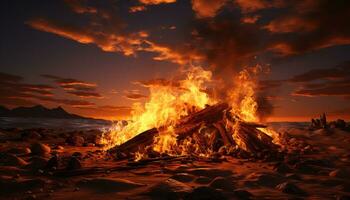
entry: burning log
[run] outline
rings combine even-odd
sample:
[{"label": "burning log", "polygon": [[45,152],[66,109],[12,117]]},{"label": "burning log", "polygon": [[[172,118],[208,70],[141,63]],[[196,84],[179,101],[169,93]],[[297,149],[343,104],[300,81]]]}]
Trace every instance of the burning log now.
[{"label": "burning log", "polygon": [[[261,124],[246,122],[243,121],[229,112],[229,107],[225,102],[207,107],[201,111],[195,112],[179,120],[177,124],[174,128],[174,132],[176,135],[176,139],[179,143],[189,137],[197,145],[199,152],[205,152],[209,149],[216,152],[222,146],[231,146],[235,147],[237,145],[239,149],[250,153],[256,155],[265,150],[272,150],[276,148],[276,145],[272,143],[273,138],[256,128],[265,128],[266,126]],[[135,137],[116,147],[115,151],[128,154],[142,150],[154,143],[154,138],[162,134],[162,128],[157,129],[153,128],[136,135]]]}]

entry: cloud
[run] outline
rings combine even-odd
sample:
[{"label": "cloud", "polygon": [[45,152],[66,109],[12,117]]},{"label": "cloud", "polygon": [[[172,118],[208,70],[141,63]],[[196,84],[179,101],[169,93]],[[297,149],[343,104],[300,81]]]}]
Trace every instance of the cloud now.
[{"label": "cloud", "polygon": [[18,76],[4,73],[0,73],[0,77],[3,79],[0,79],[0,103],[5,105],[18,106],[29,105],[33,105],[38,104],[38,101],[50,102],[67,105],[75,107],[76,106],[91,106],[95,104],[88,101],[81,100],[67,99],[58,98],[54,97],[53,90],[56,88],[50,85],[40,84],[30,84],[22,83],[23,77]]},{"label": "cloud", "polygon": [[96,91],[97,87],[97,84],[70,78],[63,78],[58,76],[43,74],[45,75],[41,75],[41,76],[52,80],[65,91],[69,94],[70,94],[83,98],[103,98],[101,97],[103,96]]},{"label": "cloud", "polygon": [[81,14],[96,14],[98,11],[95,7],[87,5],[88,1],[86,0],[65,0],[65,3],[75,12]]},{"label": "cloud", "polygon": [[192,8],[195,12],[197,17],[200,18],[207,18],[214,17],[221,8],[226,4],[227,0],[192,0]]},{"label": "cloud", "polygon": [[289,80],[292,82],[308,82],[316,80],[326,80],[343,79],[349,77],[350,77],[350,61],[347,61],[343,63],[332,68],[318,69],[313,69],[304,73],[297,75],[296,75]]},{"label": "cloud", "polygon": [[298,88],[291,95],[298,96],[305,96],[309,97],[324,96],[339,96],[345,98],[350,98],[350,60],[343,63],[332,68],[322,69],[314,69],[299,75],[293,77],[288,81],[300,84]]},{"label": "cloud", "polygon": [[143,5],[139,5],[137,6],[133,6],[129,8],[129,12],[132,13],[143,11],[147,10],[147,7]]},{"label": "cloud", "polygon": [[277,7],[282,7],[284,4],[284,2],[280,0],[274,0],[270,1],[264,0],[235,0],[235,2],[240,8],[242,13],[251,13],[259,11],[265,9]]},{"label": "cloud", "polygon": [[161,4],[174,3],[177,1],[175,0],[139,0],[140,3],[147,5],[156,5]]},{"label": "cloud", "polygon": [[258,89],[262,91],[264,91],[278,88],[279,87],[286,81],[284,80],[260,80],[258,84]]},{"label": "cloud", "polygon": [[280,37],[280,41],[275,41],[275,43],[271,45],[271,48],[284,55],[297,54],[329,47],[340,45],[345,45],[350,44],[350,26],[348,26],[348,20],[350,16],[350,1],[336,1],[324,0],[320,1],[312,0],[308,1],[299,1],[289,4],[287,11],[282,13],[268,23],[264,28],[271,32],[276,38]]},{"label": "cloud", "polygon": [[133,90],[129,91],[124,91],[124,97],[130,100],[139,100],[145,98],[149,97],[148,96],[141,94],[139,90]]},{"label": "cloud", "polygon": [[168,86],[172,85],[172,82],[168,80],[161,78],[156,78],[158,79],[153,79],[142,81],[134,81],[133,84],[139,85],[145,87],[163,86]]}]

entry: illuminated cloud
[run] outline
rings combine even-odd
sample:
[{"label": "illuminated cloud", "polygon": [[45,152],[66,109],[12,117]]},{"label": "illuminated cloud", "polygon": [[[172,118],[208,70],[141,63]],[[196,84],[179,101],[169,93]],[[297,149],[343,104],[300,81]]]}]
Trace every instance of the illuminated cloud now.
[{"label": "illuminated cloud", "polygon": [[281,7],[284,5],[284,1],[276,0],[269,1],[265,0],[235,0],[235,2],[240,8],[243,14],[244,13],[249,13],[256,12],[260,10],[276,7]]},{"label": "illuminated cloud", "polygon": [[242,17],[241,21],[242,23],[253,24],[257,22],[260,17],[259,15],[254,15],[252,16],[248,16]]},{"label": "illuminated cloud", "polygon": [[192,0],[192,8],[195,12],[197,17],[199,18],[203,18],[214,17],[220,9],[224,6],[227,1],[228,0]]},{"label": "illuminated cloud", "polygon": [[141,94],[139,90],[133,90],[129,91],[124,91],[124,97],[130,100],[139,100],[145,98],[149,97],[148,96]]},{"label": "illuminated cloud", "polygon": [[45,75],[40,75],[43,77],[48,78],[52,80],[65,91],[69,94],[70,94],[83,98],[102,98],[102,94],[101,96],[97,91],[96,93],[97,85],[97,84],[70,78],[63,78],[58,76],[43,74]]},{"label": "illuminated cloud", "polygon": [[4,105],[17,106],[35,105],[41,102],[50,102],[67,105],[75,107],[76,106],[91,106],[95,104],[93,103],[82,100],[66,99],[58,98],[54,97],[52,90],[55,88],[53,86],[41,84],[30,84],[22,83],[23,78],[19,76],[4,73],[0,73],[0,77],[3,79],[0,79],[0,103]]},{"label": "illuminated cloud", "polygon": [[321,69],[314,69],[299,75],[297,75],[290,79],[290,82],[302,84],[291,94],[297,96],[306,96],[310,97],[323,96],[339,96],[345,98],[350,98],[350,62],[348,61],[333,68]]},{"label": "illuminated cloud", "polygon": [[129,8],[129,12],[132,13],[143,11],[147,10],[147,7],[143,5],[138,5],[140,6],[133,6]]},{"label": "illuminated cloud", "polygon": [[161,4],[174,3],[177,1],[175,0],[139,0],[140,3],[147,5],[156,5]]}]

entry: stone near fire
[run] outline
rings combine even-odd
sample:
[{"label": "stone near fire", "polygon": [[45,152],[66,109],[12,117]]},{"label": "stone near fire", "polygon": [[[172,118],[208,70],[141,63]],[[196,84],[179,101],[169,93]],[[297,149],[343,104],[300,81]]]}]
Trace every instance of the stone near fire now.
[{"label": "stone near fire", "polygon": [[30,159],[30,163],[25,167],[32,170],[36,170],[43,169],[46,167],[48,160],[45,158],[38,156],[34,156]]},{"label": "stone near fire", "polygon": [[16,156],[12,154],[6,153],[0,153],[0,165],[6,166],[10,166],[21,167],[27,165],[28,163],[24,160],[23,159]]},{"label": "stone near fire", "polygon": [[190,182],[194,180],[195,178],[196,177],[192,175],[187,173],[178,173],[174,175],[171,178],[181,182]]},{"label": "stone near fire", "polygon": [[36,142],[31,145],[31,151],[33,155],[46,155],[50,153],[51,152],[51,148],[48,145],[37,142]]},{"label": "stone near fire", "polygon": [[235,189],[233,184],[232,180],[228,179],[230,178],[216,177],[209,185],[209,186],[214,188],[217,189],[221,189],[225,191],[233,191]]},{"label": "stone near fire", "polygon": [[87,178],[89,179],[84,179],[80,181],[77,183],[77,187],[82,188],[86,188],[94,190],[97,192],[120,192],[129,190],[143,186],[145,185],[138,183],[126,179],[114,178]]},{"label": "stone near fire", "polygon": [[207,177],[203,176],[200,176],[194,180],[195,183],[202,184],[207,184],[211,182],[211,179]]},{"label": "stone near fire", "polygon": [[83,146],[85,142],[85,139],[81,136],[73,135],[75,136],[71,136],[66,139],[66,143],[73,146]]},{"label": "stone near fire", "polygon": [[81,169],[82,167],[82,165],[78,158],[74,157],[71,157],[68,162],[67,165],[66,169],[69,170],[74,170]]},{"label": "stone near fire", "polygon": [[49,170],[53,169],[57,169],[59,167],[59,163],[60,161],[57,155],[55,155],[49,159],[46,166],[44,167],[47,169],[51,169]]}]

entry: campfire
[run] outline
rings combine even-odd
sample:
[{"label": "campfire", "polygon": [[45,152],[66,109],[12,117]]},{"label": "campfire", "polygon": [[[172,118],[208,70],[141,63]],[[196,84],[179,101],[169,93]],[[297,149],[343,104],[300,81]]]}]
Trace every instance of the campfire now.
[{"label": "campfire", "polygon": [[260,122],[257,111],[259,105],[256,100],[257,76],[260,70],[260,65],[243,69],[233,80],[233,87],[225,92],[225,97],[215,99],[215,94],[211,93],[210,86],[218,85],[212,79],[212,73],[196,66],[181,72],[181,76],[171,81],[155,81],[147,84],[150,90],[149,101],[143,106],[135,103],[132,120],[125,126],[118,124],[103,135],[101,141],[109,151],[114,153],[119,158],[127,158],[134,157],[135,161],[146,159],[168,156],[186,156],[210,158],[218,155],[227,155],[239,157],[248,157],[263,158],[279,150],[279,134]]}]

